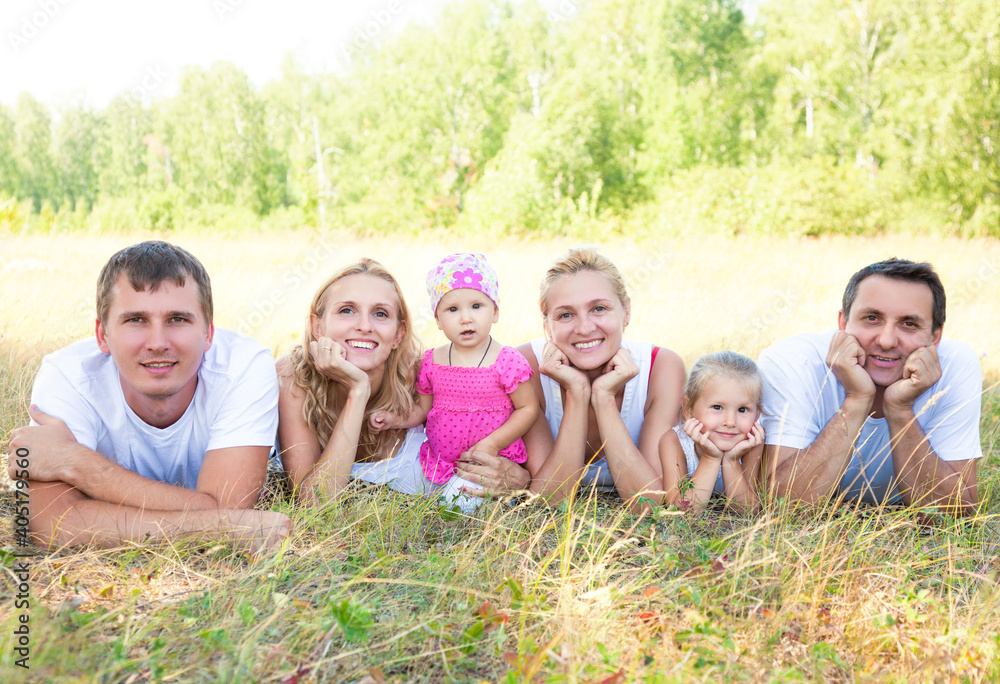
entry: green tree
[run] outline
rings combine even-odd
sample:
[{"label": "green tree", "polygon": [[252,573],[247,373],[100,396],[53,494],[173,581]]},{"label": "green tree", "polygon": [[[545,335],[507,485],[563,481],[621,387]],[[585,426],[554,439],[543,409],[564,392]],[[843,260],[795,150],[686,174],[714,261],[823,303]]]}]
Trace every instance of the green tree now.
[{"label": "green tree", "polygon": [[338,147],[323,142],[332,138],[330,79],[308,74],[290,57],[285,58],[281,78],[266,85],[259,96],[264,108],[265,125],[270,137],[270,146],[276,155],[276,161],[285,169],[286,177],[284,202],[302,207],[307,218],[326,227],[326,211],[337,198],[337,189],[328,175],[334,164],[329,155],[344,153]]},{"label": "green tree", "polygon": [[647,103],[645,114],[649,144],[647,166],[659,176],[700,163],[735,164],[744,161],[756,134],[761,113],[754,102],[754,85],[748,66],[751,56],[743,14],[735,0],[671,0],[643,3],[644,59],[642,96]]},{"label": "green tree", "polygon": [[16,137],[15,122],[8,108],[0,104],[0,198],[11,198],[16,196],[20,189],[20,179],[15,155]]},{"label": "green tree", "polygon": [[58,198],[54,195],[55,185],[55,177],[51,151],[52,147],[51,118],[48,110],[44,105],[29,94],[23,92],[18,98],[15,114],[15,134],[14,157],[18,166],[18,176],[20,180],[20,197],[31,200],[35,211],[39,211],[47,199],[57,206]]},{"label": "green tree", "polygon": [[643,40],[640,6],[616,0],[584,6],[578,16],[557,15],[544,24],[536,11],[520,21],[511,52],[520,56],[520,67],[516,72],[518,114],[509,126],[503,151],[488,162],[481,186],[470,193],[471,222],[510,231],[559,230],[568,222],[594,218],[603,210],[623,211],[645,196],[646,191],[638,161],[644,133],[643,106],[640,85]]},{"label": "green tree", "polygon": [[886,0],[811,0],[805,1],[775,0],[762,6],[763,53],[770,67],[777,76],[771,135],[773,143],[788,156],[819,154],[833,155],[843,163],[873,164],[890,156],[893,145],[892,96],[894,85],[900,78],[907,51],[906,6]]},{"label": "green tree", "polygon": [[262,215],[283,201],[285,177],[276,156],[270,148],[261,105],[243,72],[229,62],[219,62],[207,70],[188,68],[182,76],[178,94],[167,103],[162,112],[163,141],[172,160],[172,176],[195,205],[201,204],[244,205]]},{"label": "green tree", "polygon": [[147,171],[147,146],[143,141],[145,136],[152,133],[152,117],[150,111],[145,109],[136,97],[124,96],[114,99],[102,113],[103,123],[97,161],[99,194],[109,197],[124,197],[136,195],[144,183]]},{"label": "green tree", "polygon": [[475,183],[486,163],[500,150],[521,92],[527,90],[527,83],[517,78],[517,68],[511,59],[507,33],[514,11],[510,3],[473,0],[447,7],[435,28],[412,26],[361,64],[350,78],[337,84],[335,100],[323,144],[344,151],[336,156],[330,176],[338,189],[339,205],[347,222],[361,222],[394,206],[401,221],[431,220],[448,224],[464,209],[466,191]]},{"label": "green tree", "polygon": [[103,134],[103,124],[96,114],[81,103],[63,109],[60,114],[54,137],[56,180],[55,192],[57,196],[71,208],[76,209],[78,205],[89,211],[96,199],[98,188],[97,158],[99,153],[99,144]]},{"label": "green tree", "polygon": [[1000,24],[1000,6],[984,0],[965,0],[960,3],[944,6],[933,4],[907,15],[908,47],[907,58],[901,70],[894,111],[894,123],[901,156],[925,193],[941,196],[948,202],[951,212],[961,222],[972,221],[971,231],[1000,234],[1000,147],[997,143],[1000,120],[1000,42],[996,29]]}]

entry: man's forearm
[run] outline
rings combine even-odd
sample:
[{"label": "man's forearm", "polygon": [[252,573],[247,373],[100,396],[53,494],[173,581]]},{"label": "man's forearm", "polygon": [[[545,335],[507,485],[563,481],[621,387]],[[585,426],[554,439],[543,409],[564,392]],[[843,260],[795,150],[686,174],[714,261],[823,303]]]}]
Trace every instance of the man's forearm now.
[{"label": "man's forearm", "polygon": [[114,504],[163,511],[202,510],[220,507],[220,503],[212,496],[204,492],[150,480],[111,461],[98,453],[78,444],[69,448],[74,450],[65,461],[65,465],[60,474],[62,481],[75,487],[89,498]]},{"label": "man's forearm", "polygon": [[812,502],[828,498],[839,484],[850,462],[854,446],[870,410],[870,401],[847,398],[839,411],[831,418],[812,444],[791,457],[787,458],[773,466],[773,481],[778,495],[788,495],[801,501]]},{"label": "man's forearm", "polygon": [[967,511],[978,503],[975,493],[950,463],[941,459],[935,452],[911,410],[887,410],[886,417],[891,439],[893,464],[897,479],[897,487],[905,504],[918,506],[927,505],[937,506],[962,512]]},{"label": "man's forearm", "polygon": [[153,510],[89,499],[64,483],[30,482],[30,519],[29,527],[35,543],[43,548],[89,544],[111,547],[127,542],[140,543],[168,538],[177,539],[196,534],[201,541],[217,539],[244,543],[254,551],[269,547],[287,535],[292,526],[286,516],[275,512],[216,508],[204,510]]}]

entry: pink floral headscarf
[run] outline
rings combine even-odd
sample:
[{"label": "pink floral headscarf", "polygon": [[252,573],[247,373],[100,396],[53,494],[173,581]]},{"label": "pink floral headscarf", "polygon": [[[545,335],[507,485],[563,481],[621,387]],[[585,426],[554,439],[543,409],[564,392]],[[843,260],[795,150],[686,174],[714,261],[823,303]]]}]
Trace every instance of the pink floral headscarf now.
[{"label": "pink floral headscarf", "polygon": [[474,253],[458,253],[447,256],[428,273],[427,286],[432,312],[436,313],[437,306],[446,293],[458,289],[473,289],[481,292],[491,299],[498,307],[498,280],[495,272],[486,260],[485,255]]}]

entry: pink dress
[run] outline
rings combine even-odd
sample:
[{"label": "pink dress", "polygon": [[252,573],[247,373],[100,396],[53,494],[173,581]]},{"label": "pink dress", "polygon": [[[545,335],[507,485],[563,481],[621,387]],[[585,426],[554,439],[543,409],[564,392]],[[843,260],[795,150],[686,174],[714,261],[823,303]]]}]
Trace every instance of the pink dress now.
[{"label": "pink dress", "polygon": [[[447,482],[454,474],[455,464],[461,454],[489,435],[506,422],[514,410],[509,394],[516,390],[520,383],[528,381],[533,373],[526,359],[513,347],[503,346],[496,361],[489,367],[456,367],[436,364],[433,360],[433,348],[425,353],[417,382],[417,391],[422,394],[433,394],[433,405],[426,418],[427,441],[422,444],[419,457],[424,475],[437,485]],[[528,459],[524,442],[520,438],[498,453],[516,463],[523,463]]]}]

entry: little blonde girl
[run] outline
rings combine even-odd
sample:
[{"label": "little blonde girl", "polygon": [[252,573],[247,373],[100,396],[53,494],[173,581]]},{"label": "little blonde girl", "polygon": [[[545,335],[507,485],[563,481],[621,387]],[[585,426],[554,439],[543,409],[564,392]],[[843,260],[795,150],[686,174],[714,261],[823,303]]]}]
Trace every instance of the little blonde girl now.
[{"label": "little blonde girl", "polygon": [[456,461],[466,451],[486,451],[523,464],[527,459],[527,451],[521,438],[534,422],[539,411],[539,404],[529,380],[533,373],[527,361],[516,349],[501,344],[492,338],[491,326],[498,321],[498,281],[494,271],[481,254],[461,253],[447,256],[428,274],[427,286],[436,323],[451,343],[425,352],[417,381],[418,400],[414,409],[402,423],[386,412],[373,413],[369,421],[373,430],[412,427],[426,421],[427,439],[421,447],[420,460],[424,475],[433,483],[444,484],[442,499],[469,513],[482,499],[465,493],[483,492],[480,485],[454,475]]},{"label": "little blonde girl", "polygon": [[[760,416],[763,390],[763,379],[754,361],[736,352],[724,351],[702,356],[692,369],[685,388],[681,409],[685,422],[666,432],[660,440],[659,449],[667,504],[703,508],[712,494],[723,494],[741,508],[750,509],[757,507],[758,499],[754,486],[764,444],[764,430],[757,421]],[[690,475],[690,484],[686,489],[682,483]]]}]

